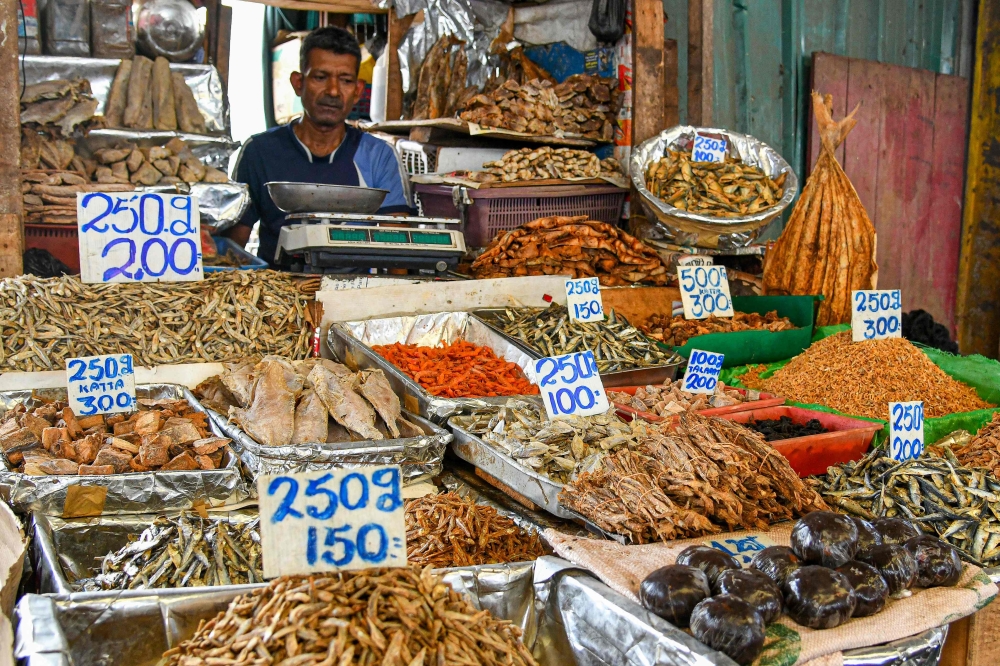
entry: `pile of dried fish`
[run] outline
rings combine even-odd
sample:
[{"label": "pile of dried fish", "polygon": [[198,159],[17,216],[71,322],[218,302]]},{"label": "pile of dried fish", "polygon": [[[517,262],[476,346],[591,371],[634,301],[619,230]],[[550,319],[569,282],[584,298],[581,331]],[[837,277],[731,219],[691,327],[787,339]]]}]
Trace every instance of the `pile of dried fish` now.
[{"label": "pile of dried fish", "polygon": [[534,666],[536,662],[521,641],[521,630],[509,622],[495,619],[488,611],[480,611],[429,569],[393,568],[300,577],[282,577],[261,588],[235,598],[224,612],[207,621],[202,621],[193,636],[164,653],[165,666],[193,666],[197,664],[283,664],[290,666],[346,665],[351,664],[406,666],[457,664]]},{"label": "pile of dried fish", "polygon": [[455,116],[469,98],[476,94],[477,90],[476,86],[466,86],[468,61],[465,51],[465,42],[451,35],[444,35],[430,49],[424,59],[419,72],[416,97],[411,118],[415,120],[432,119]]},{"label": "pile of dried fish", "polygon": [[402,417],[400,403],[383,372],[377,369],[354,373],[345,366],[326,359],[313,358],[297,361],[275,356],[266,356],[260,363],[249,360],[225,364],[224,373],[205,380],[194,391],[205,406],[229,417],[257,442],[269,446],[378,440],[423,435],[423,430]]},{"label": "pile of dried fish", "polygon": [[982,468],[989,469],[996,478],[1000,478],[1000,412],[996,412],[990,421],[983,425],[974,436],[964,431],[953,433],[947,438],[926,449],[926,453],[941,456],[946,455],[943,449],[947,447],[961,465],[972,468]]},{"label": "pile of dried fish", "polygon": [[689,393],[681,390],[683,378],[666,385],[638,387],[633,395],[612,389],[607,391],[608,399],[618,404],[631,407],[637,410],[661,416],[670,416],[686,412],[723,407],[760,400],[760,393],[749,389],[745,394],[720,382],[716,386],[715,392],[710,395]]},{"label": "pile of dried fish", "polygon": [[[535,148],[524,148],[507,152],[500,160],[483,164],[485,173],[492,175],[502,182],[508,182],[572,178],[596,178],[601,175],[604,164],[594,153],[587,151],[543,146]],[[620,171],[616,167],[615,174]]]},{"label": "pile of dried fish", "polygon": [[813,108],[821,138],[820,156],[778,241],[766,254],[763,276],[764,293],[780,295],[795,294],[809,295],[822,294],[826,299],[819,304],[816,325],[823,326],[851,321],[851,295],[853,290],[875,289],[877,281],[876,244],[875,230],[853,186],[835,157],[834,151],[855,125],[854,112],[839,122],[832,120],[832,97],[828,95],[825,100],[813,91]]},{"label": "pile of dried fish", "polygon": [[61,169],[43,170],[33,169],[21,171],[21,185],[22,201],[26,215],[24,220],[29,223],[60,224],[77,224],[77,201],[76,196],[77,192],[112,191],[130,191],[135,189],[132,185],[119,185],[109,186],[91,182],[85,174]]},{"label": "pile of dried fish", "polygon": [[633,448],[622,448],[605,456],[599,468],[586,472],[564,487],[559,496],[560,503],[582,515],[606,532],[622,535],[637,544],[679,539],[741,529],[756,529],[827,507],[818,494],[802,482],[786,461],[760,435],[730,421],[690,413],[679,415],[677,425],[648,424]]},{"label": "pile of dried fish", "polygon": [[85,124],[92,120],[99,104],[92,94],[90,83],[87,79],[62,80],[58,79],[38,83],[26,87],[20,98],[20,124],[45,125],[60,129],[63,135],[69,136],[77,125]]},{"label": "pile of dried fish", "polygon": [[142,56],[137,56],[131,60],[123,59],[117,70],[109,91],[104,111],[105,121],[108,127],[120,127],[150,130],[178,130],[191,133],[206,134],[206,124],[192,92],[181,73],[170,71],[168,60],[161,56],[152,61]]},{"label": "pile of dried fish", "polygon": [[623,286],[639,283],[665,285],[669,278],[666,267],[656,252],[643,242],[612,225],[592,220],[585,216],[566,217],[554,216],[534,220],[514,230],[498,234],[472,265],[472,274],[479,279],[536,275],[563,275],[574,278],[598,277],[603,286]]},{"label": "pile of dried fish", "polygon": [[546,308],[528,308],[510,309],[485,315],[486,321],[507,335],[517,339],[546,356],[554,356],[591,350],[594,354],[599,372],[603,373],[666,365],[680,361],[676,354],[661,349],[627,321],[612,310],[603,322],[585,323],[571,320],[565,306],[554,304]]},{"label": "pile of dried fish", "polygon": [[706,162],[692,162],[690,152],[669,150],[664,157],[648,164],[645,178],[646,186],[650,193],[675,208],[707,216],[729,218],[754,214],[772,207],[780,201],[784,193],[782,189],[786,175],[785,171],[773,180],[760,168],[737,161],[727,155],[724,163]]},{"label": "pile of dried fish", "polygon": [[701,320],[686,319],[683,315],[672,316],[657,314],[652,315],[639,328],[650,337],[673,346],[683,346],[690,338],[713,333],[724,333],[754,330],[762,330],[774,332],[790,330],[797,328],[787,317],[778,317],[776,310],[765,314],[736,312],[732,318],[721,318],[713,315]]},{"label": "pile of dried fish", "polygon": [[616,79],[599,77],[577,73],[558,85],[548,80],[534,79],[522,84],[510,78],[492,92],[475,95],[467,101],[460,115],[462,119],[482,126],[499,128],[536,135],[554,136],[559,134],[576,135],[602,142],[610,142],[613,138],[614,123],[618,109],[619,92]]},{"label": "pile of dried fish", "polygon": [[302,358],[309,354],[312,331],[306,324],[306,298],[289,275],[274,271],[227,271],[207,275],[203,281],[170,283],[125,283],[83,284],[78,277],[40,278],[28,275],[0,280],[0,369],[21,371],[62,370],[68,358],[115,353],[131,353],[136,365],[152,366],[171,363],[228,361],[256,354],[273,354]]},{"label": "pile of dried fish", "polygon": [[407,559],[409,564],[439,568],[525,561],[534,560],[546,554],[537,532],[526,532],[509,518],[498,513],[495,508],[481,505],[453,493],[444,493],[406,501],[405,508]]},{"label": "pile of dried fish", "polygon": [[94,577],[75,582],[85,591],[195,587],[219,585],[236,585],[264,582],[258,517],[246,523],[232,522],[224,518],[206,519],[182,513],[175,520],[161,515],[135,539],[131,537],[129,543],[116,551],[105,555],[101,562],[101,572]]},{"label": "pile of dried fish", "polygon": [[622,447],[634,445],[636,441],[632,426],[618,418],[613,411],[588,417],[575,416],[550,422],[540,402],[512,399],[502,406],[491,406],[477,410],[468,415],[455,417],[453,422],[482,439],[519,463],[558,483],[565,483],[574,478],[583,471],[596,468],[606,453]]},{"label": "pile of dried fish", "polygon": [[963,467],[947,449],[945,457],[925,456],[900,463],[885,455],[885,449],[879,448],[870,452],[862,460],[828,468],[827,475],[809,480],[829,504],[844,512],[868,519],[880,517],[896,517],[908,519],[925,532],[934,535],[958,548],[971,561],[981,566],[999,566],[1000,560],[1000,482],[986,470]]},{"label": "pile of dried fish", "polygon": [[185,142],[179,138],[175,137],[163,146],[138,147],[130,143],[121,143],[111,148],[98,149],[94,154],[96,165],[91,175],[98,183],[146,185],[206,182],[211,183],[229,183],[228,175],[224,171],[205,165],[190,150]]},{"label": "pile of dried fish", "polygon": [[849,330],[815,343],[769,378],[755,382],[746,375],[739,378],[749,387],[771,392],[796,402],[823,405],[847,414],[879,419],[888,419],[888,402],[924,401],[924,416],[933,417],[993,407],[978,396],[974,389],[950,377],[909,341],[901,338],[853,342]]},{"label": "pile of dried fish", "polygon": [[139,411],[129,416],[122,414],[77,417],[66,402],[50,402],[28,411],[23,402],[7,411],[0,423],[0,446],[8,463],[28,475],[104,475],[134,472],[211,470],[221,467],[230,439],[212,436],[207,425],[207,414],[197,411],[185,400],[160,400],[138,399]]},{"label": "pile of dried fish", "polygon": [[239,255],[230,248],[223,256],[217,253],[210,256],[203,253],[203,266],[238,268],[250,262]]}]

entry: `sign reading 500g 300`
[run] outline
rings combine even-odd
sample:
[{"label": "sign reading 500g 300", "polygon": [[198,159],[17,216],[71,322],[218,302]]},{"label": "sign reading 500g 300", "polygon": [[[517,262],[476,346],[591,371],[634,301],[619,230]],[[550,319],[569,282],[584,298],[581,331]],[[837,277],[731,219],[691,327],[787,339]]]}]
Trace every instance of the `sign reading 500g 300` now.
[{"label": "sign reading 500g 300", "polygon": [[734,315],[726,270],[724,266],[679,266],[678,273],[685,319],[702,319],[712,315],[719,317],[730,317]]},{"label": "sign reading 500g 300", "polygon": [[82,282],[89,283],[144,281],[194,281],[203,279],[202,256],[200,248],[200,220],[197,197],[154,193],[113,193],[91,192],[78,194],[77,200],[81,273]]}]

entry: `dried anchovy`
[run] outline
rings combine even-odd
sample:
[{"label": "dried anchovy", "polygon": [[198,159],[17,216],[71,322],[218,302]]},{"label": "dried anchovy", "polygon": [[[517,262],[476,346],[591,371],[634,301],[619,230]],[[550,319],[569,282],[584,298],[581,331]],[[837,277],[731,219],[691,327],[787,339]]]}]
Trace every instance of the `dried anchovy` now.
[{"label": "dried anchovy", "polygon": [[429,569],[396,568],[303,577],[282,577],[261,588],[233,600],[227,609],[208,621],[201,622],[194,636],[164,653],[167,666],[190,666],[214,664],[284,664],[288,666],[368,664],[415,666],[453,664],[533,666],[536,662],[521,640],[521,630],[512,623],[494,618],[487,609],[480,611]]},{"label": "dried anchovy", "polygon": [[597,466],[606,452],[624,446],[634,445],[636,440],[631,426],[617,417],[613,409],[604,414],[584,417],[576,416],[549,422],[542,406],[538,402],[510,399],[502,407],[492,406],[475,411],[470,415],[455,417],[454,423],[466,429],[521,464],[558,483],[565,483],[583,471]]},{"label": "dried anchovy", "polygon": [[584,474],[564,487],[559,496],[560,503],[582,515],[607,532],[621,535],[638,544],[701,536],[728,530],[763,528],[770,524],[827,507],[818,494],[803,483],[785,460],[760,435],[729,421],[690,413],[678,416],[676,425],[648,424],[635,449],[621,449],[604,457],[600,468]]},{"label": "dried anchovy", "polygon": [[647,336],[673,346],[683,346],[693,337],[714,333],[733,332],[756,330],[764,330],[774,332],[790,330],[797,328],[787,317],[778,317],[776,310],[762,315],[754,313],[735,312],[733,317],[722,318],[711,315],[705,319],[697,320],[687,319],[682,315],[675,316],[655,314],[639,327]]},{"label": "dried anchovy", "polygon": [[972,388],[951,378],[910,342],[901,338],[853,342],[848,330],[815,343],[759,385],[746,385],[774,393],[796,402],[825,405],[843,413],[879,419],[888,419],[888,402],[923,401],[925,417],[938,417],[953,413],[983,409],[994,406],[981,399]]},{"label": "dried anchovy", "polygon": [[546,554],[537,532],[526,532],[509,518],[500,514],[493,507],[480,505],[455,493],[444,493],[407,501],[405,507],[407,554],[408,563],[422,566],[447,567],[466,566],[534,560]]},{"label": "dried anchovy", "polygon": [[306,326],[306,298],[292,278],[277,271],[226,271],[208,275],[203,281],[175,283],[137,283],[83,284],[78,277],[40,278],[28,275],[0,280],[0,370],[30,371],[63,369],[67,358],[114,353],[131,353],[137,365],[153,366],[168,363],[228,361],[256,354],[275,354],[299,359],[308,356],[312,331]]},{"label": "dried anchovy", "polygon": [[659,416],[668,416],[685,412],[724,407],[759,400],[760,392],[748,389],[745,394],[720,382],[717,384],[714,394],[709,395],[689,393],[681,390],[683,378],[666,385],[649,385],[637,388],[634,395],[611,389],[607,391],[608,399],[618,404]]},{"label": "dried anchovy", "polygon": [[117,551],[104,556],[101,565],[101,573],[91,579],[83,579],[76,584],[86,591],[192,587],[238,584],[262,583],[263,577],[258,518],[246,523],[235,523],[222,519],[206,519],[181,513],[176,520],[161,515],[139,537]]},{"label": "dried anchovy", "polygon": [[983,425],[974,436],[965,431],[959,431],[951,434],[944,440],[937,442],[933,446],[927,447],[926,452],[941,456],[945,455],[943,448],[947,446],[960,464],[967,467],[984,468],[991,470],[994,476],[1000,479],[1000,412],[994,414],[992,420]]},{"label": "dried anchovy", "polygon": [[885,449],[875,449],[860,460],[829,468],[825,476],[809,478],[810,482],[823,496],[827,502],[838,510],[868,519],[879,517],[896,517],[908,519],[925,532],[950,543],[962,552],[966,558],[979,566],[1000,566],[1000,483],[988,470],[963,467],[948,448],[944,447],[944,457],[924,456],[903,462],[895,461],[884,455]]},{"label": "dried anchovy", "polygon": [[599,372],[603,373],[666,365],[680,361],[676,354],[661,349],[625,319],[612,310],[603,322],[584,323],[571,321],[567,309],[560,305],[553,305],[547,308],[530,308],[508,309],[501,313],[492,313],[486,316],[486,320],[507,335],[517,339],[546,356],[554,356],[591,350],[594,354]]}]

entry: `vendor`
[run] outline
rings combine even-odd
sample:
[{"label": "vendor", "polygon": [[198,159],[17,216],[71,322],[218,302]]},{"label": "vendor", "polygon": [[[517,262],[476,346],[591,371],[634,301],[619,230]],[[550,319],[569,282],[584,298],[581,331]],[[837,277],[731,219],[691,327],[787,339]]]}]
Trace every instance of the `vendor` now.
[{"label": "vendor", "polygon": [[385,142],[348,125],[345,121],[364,89],[364,82],[358,78],[361,56],[360,46],[352,34],[340,27],[324,27],[312,31],[303,41],[300,52],[300,70],[291,74],[290,80],[295,92],[301,99],[304,112],[302,118],[251,137],[245,144],[237,162],[234,179],[248,185],[251,203],[239,222],[229,233],[229,237],[244,246],[248,240],[254,223],[260,220],[258,256],[274,267],[280,228],[286,224],[285,216],[271,199],[265,183],[276,181],[316,183],[378,188],[389,191],[378,214],[410,213],[403,185],[401,167],[394,150]]}]

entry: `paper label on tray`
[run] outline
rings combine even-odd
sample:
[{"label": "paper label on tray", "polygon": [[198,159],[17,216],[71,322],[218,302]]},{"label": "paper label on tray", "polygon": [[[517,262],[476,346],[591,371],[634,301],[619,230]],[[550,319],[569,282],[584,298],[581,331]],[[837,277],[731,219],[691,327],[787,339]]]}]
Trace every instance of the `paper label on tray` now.
[{"label": "paper label on tray", "polygon": [[135,384],[133,358],[130,354],[113,354],[107,355],[75,358],[69,359],[66,365],[68,402],[75,415],[86,416],[133,411],[135,407]]},{"label": "paper label on tray", "polygon": [[546,412],[550,420],[572,416],[587,416],[606,412],[610,407],[597,367],[593,352],[589,350],[560,356],[539,359],[534,362],[535,381],[539,386]]},{"label": "paper label on tray", "polygon": [[714,138],[698,133],[695,136],[692,151],[692,161],[699,162],[715,162],[720,163],[725,161],[725,157],[727,153],[727,142],[725,138]]},{"label": "paper label on tray", "polygon": [[113,193],[89,192],[77,194],[77,207],[81,276],[83,283],[171,281],[197,281],[204,279],[200,231],[200,217],[197,197],[172,194],[124,192]]},{"label": "paper label on tray", "polygon": [[603,321],[605,316],[600,288],[599,279],[595,277],[576,279],[566,279],[565,286],[567,299],[566,306],[571,320],[585,322]]},{"label": "paper label on tray", "polygon": [[692,350],[688,360],[688,365],[683,379],[682,390],[686,392],[700,394],[713,394],[718,383],[718,379],[723,366],[724,354],[696,350]]},{"label": "paper label on tray", "polygon": [[852,338],[853,342],[901,337],[901,291],[897,290],[857,290],[852,292]]},{"label": "paper label on tray", "polygon": [[772,540],[760,534],[749,534],[737,538],[704,540],[705,545],[727,553],[744,566],[748,565],[756,553],[768,547],[779,545]]},{"label": "paper label on tray", "polygon": [[725,266],[678,266],[678,275],[685,319],[704,319],[711,315],[718,317],[732,317],[734,314],[726,270]]},{"label": "paper label on tray", "polygon": [[286,575],[407,565],[406,540],[400,466],[361,466],[350,469],[335,468],[277,475],[263,475],[257,478],[260,510],[264,576],[270,578]]},{"label": "paper label on tray", "polygon": [[922,401],[889,403],[890,445],[890,452],[893,460],[902,461],[917,458],[921,455],[924,447],[924,409]]}]

